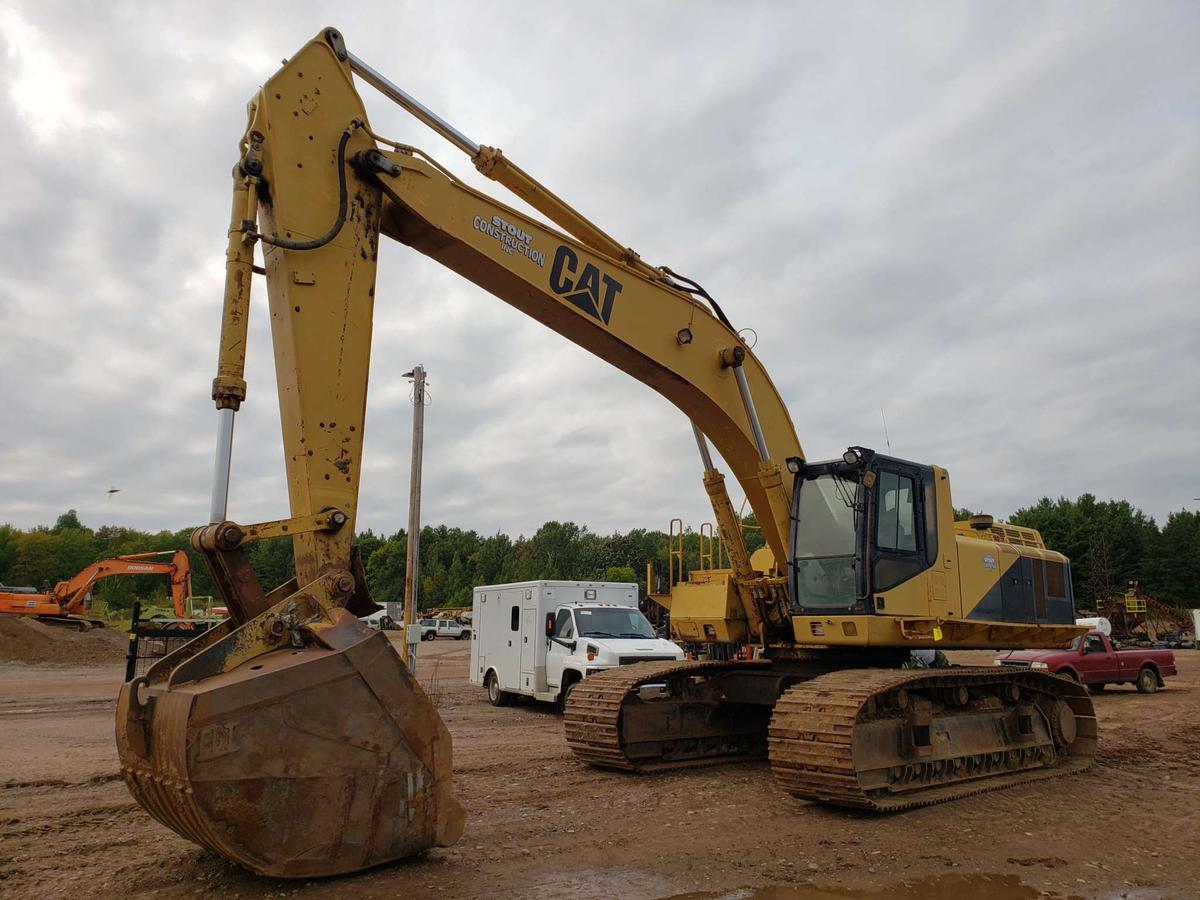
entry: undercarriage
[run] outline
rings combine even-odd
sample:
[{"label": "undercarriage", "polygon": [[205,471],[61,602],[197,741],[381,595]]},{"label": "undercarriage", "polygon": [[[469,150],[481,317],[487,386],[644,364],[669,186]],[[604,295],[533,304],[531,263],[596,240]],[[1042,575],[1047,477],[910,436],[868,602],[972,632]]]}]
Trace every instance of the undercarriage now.
[{"label": "undercarriage", "polygon": [[797,798],[880,811],[900,810],[1084,769],[1093,761],[1097,722],[1085,687],[1046,673],[979,668],[908,669],[847,667],[843,659],[814,653],[802,658],[776,661],[644,663],[590,676],[573,691],[564,714],[567,741],[579,759],[598,767],[644,773],[768,757],[778,785]]}]

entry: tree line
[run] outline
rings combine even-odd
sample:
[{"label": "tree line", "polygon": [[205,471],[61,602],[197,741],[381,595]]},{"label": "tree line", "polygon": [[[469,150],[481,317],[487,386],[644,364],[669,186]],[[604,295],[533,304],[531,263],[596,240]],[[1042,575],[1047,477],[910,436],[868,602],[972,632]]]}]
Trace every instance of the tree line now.
[{"label": "tree line", "polygon": [[[474,586],[540,579],[598,580],[635,582],[646,591],[646,562],[654,561],[665,580],[668,535],[661,531],[634,529],[626,533],[598,534],[576,523],[548,521],[531,536],[488,535],[447,525],[424,526],[420,535],[420,609],[470,605]],[[48,589],[93,562],[114,556],[143,552],[185,550],[191,563],[194,596],[210,596],[216,592],[201,555],[190,547],[191,528],[151,533],[118,526],[87,527],[72,509],[58,517],[54,525],[24,530],[0,524],[0,584]],[[358,533],[357,539],[372,596],[378,602],[403,602],[408,535],[403,529],[388,537],[369,530]],[[170,603],[167,579],[161,576],[118,576],[98,582],[93,597],[109,610],[127,610],[139,598],[145,604],[164,606]],[[248,543],[246,552],[258,577],[268,590],[294,575],[291,537]],[[683,535],[683,570],[689,571],[700,566],[700,537],[690,530]],[[744,519],[748,545],[752,550],[762,545],[753,516]]]},{"label": "tree line", "polygon": [[[573,522],[549,521],[530,536],[486,535],[472,530],[440,525],[421,528],[419,608],[470,605],[473,586],[541,579],[630,581],[647,590],[647,561],[654,562],[657,582],[649,587],[663,589],[668,570],[668,534],[643,528],[601,535]],[[1172,512],[1163,527],[1125,500],[1100,501],[1086,493],[1075,500],[1045,498],[1016,512],[1008,521],[1040,530],[1047,545],[1069,556],[1078,607],[1088,607],[1134,580],[1159,601],[1182,608],[1200,604],[1200,512]],[[0,584],[49,588],[99,559],[136,552],[187,550],[192,564],[194,595],[202,596],[216,593],[201,556],[190,548],[191,528],[150,533],[120,526],[87,527],[71,509],[52,525],[23,530],[0,524]],[[373,598],[378,602],[403,601],[408,535],[403,529],[389,536],[360,531],[358,540]],[[127,610],[136,599],[155,605],[169,604],[168,582],[160,576],[120,576],[98,583],[94,597],[110,610]],[[290,537],[248,544],[249,561],[268,590],[294,575]],[[683,534],[683,572],[700,567],[701,539],[694,530]],[[744,531],[751,552],[764,543],[753,516],[743,519]],[[958,519],[971,516],[971,510],[955,510]]]}]

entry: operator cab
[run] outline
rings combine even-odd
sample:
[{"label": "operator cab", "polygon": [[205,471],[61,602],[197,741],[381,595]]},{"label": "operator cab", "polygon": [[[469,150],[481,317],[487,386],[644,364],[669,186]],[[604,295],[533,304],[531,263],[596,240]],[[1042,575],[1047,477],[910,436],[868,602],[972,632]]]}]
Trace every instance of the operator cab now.
[{"label": "operator cab", "polygon": [[936,496],[933,468],[886,456],[861,447],[850,447],[839,460],[808,463],[794,456],[786,462],[794,477],[789,584],[792,612],[797,615],[864,614],[876,611],[871,598],[898,585],[929,567],[937,560]]}]

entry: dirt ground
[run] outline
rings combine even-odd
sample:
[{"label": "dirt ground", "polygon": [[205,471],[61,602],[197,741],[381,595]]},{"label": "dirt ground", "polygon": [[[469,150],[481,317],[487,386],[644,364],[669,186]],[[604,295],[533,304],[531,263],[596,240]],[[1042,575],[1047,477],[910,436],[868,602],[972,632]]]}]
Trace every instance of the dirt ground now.
[{"label": "dirt ground", "polygon": [[[454,737],[455,790],[469,812],[466,832],[457,846],[346,878],[289,883],[251,876],[158,825],[133,802],[120,779],[113,737],[113,709],[122,669],[116,661],[68,668],[8,662],[0,670],[0,897],[181,897],[207,893],[243,898],[319,895],[323,897],[463,897],[520,896],[589,898],[754,897],[795,900],[819,897],[955,898],[1200,896],[1200,652],[1179,651],[1181,675],[1152,697],[1113,688],[1095,698],[1102,734],[1097,763],[1085,774],[990,793],[945,805],[886,816],[852,813],[794,800],[776,790],[765,762],[646,777],[601,772],[576,763],[565,747],[560,719],[549,706],[491,707],[467,678],[469,647],[461,642],[422,643],[417,675],[426,682],[436,667],[440,710]],[[988,654],[957,654],[959,663],[987,661]]]},{"label": "dirt ground", "polygon": [[72,627],[45,623],[26,616],[0,615],[0,664],[9,663],[73,665],[117,664],[124,660],[128,641],[126,634],[109,628],[100,628],[81,633]]}]

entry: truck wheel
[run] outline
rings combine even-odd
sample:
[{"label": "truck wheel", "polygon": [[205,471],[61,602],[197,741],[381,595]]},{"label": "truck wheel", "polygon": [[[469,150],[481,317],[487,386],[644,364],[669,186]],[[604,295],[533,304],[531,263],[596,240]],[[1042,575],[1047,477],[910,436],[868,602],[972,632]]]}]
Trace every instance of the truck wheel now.
[{"label": "truck wheel", "polygon": [[561,693],[557,703],[559,715],[564,713],[570,696],[576,687],[581,681],[577,679],[567,684]]},{"label": "truck wheel", "polygon": [[1077,683],[1082,683],[1078,675],[1070,669],[1064,669],[1053,673],[1058,676]]},{"label": "truck wheel", "polygon": [[1136,684],[1137,689],[1140,693],[1147,694],[1151,694],[1157,691],[1158,687],[1158,676],[1151,667],[1147,666],[1140,670]]},{"label": "truck wheel", "polygon": [[422,640],[431,641],[436,639],[436,632],[427,632],[422,636]]},{"label": "truck wheel", "polygon": [[466,637],[468,633],[466,632],[461,632],[457,635],[456,636],[456,640],[461,640],[465,638],[463,637]]},{"label": "truck wheel", "polygon": [[494,671],[489,673],[487,680],[486,687],[487,694],[489,701],[493,706],[500,707],[509,706],[511,698],[509,693],[500,689],[496,673]]}]

